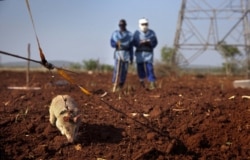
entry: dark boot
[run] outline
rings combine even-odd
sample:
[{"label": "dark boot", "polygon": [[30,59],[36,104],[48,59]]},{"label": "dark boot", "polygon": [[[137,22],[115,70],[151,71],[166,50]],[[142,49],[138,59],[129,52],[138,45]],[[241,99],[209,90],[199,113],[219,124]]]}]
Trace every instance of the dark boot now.
[{"label": "dark boot", "polygon": [[154,90],[156,87],[156,86],[155,82],[150,82],[149,88],[150,90]]},{"label": "dark boot", "polygon": [[125,83],[119,83],[119,88],[123,88],[124,84]]}]

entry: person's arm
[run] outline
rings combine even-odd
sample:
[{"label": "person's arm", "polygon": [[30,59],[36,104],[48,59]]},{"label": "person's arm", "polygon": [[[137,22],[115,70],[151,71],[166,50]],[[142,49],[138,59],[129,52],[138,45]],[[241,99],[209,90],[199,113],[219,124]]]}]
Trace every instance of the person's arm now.
[{"label": "person's arm", "polygon": [[111,37],[110,42],[111,47],[113,48],[117,48],[117,41],[116,36],[116,32],[114,32]]},{"label": "person's arm", "polygon": [[154,48],[157,46],[158,42],[157,37],[154,31],[151,31],[153,35],[150,40],[151,47]]},{"label": "person's arm", "polygon": [[139,47],[140,44],[139,35],[138,31],[136,31],[133,36],[133,46],[138,47]]}]

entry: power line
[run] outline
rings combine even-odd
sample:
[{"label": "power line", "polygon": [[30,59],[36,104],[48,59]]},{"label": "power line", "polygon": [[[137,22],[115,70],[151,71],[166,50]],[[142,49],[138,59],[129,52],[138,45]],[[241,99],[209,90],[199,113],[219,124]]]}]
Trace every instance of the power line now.
[{"label": "power line", "polygon": [[[183,65],[188,65],[201,55],[206,52],[217,52],[217,45],[222,42],[225,42],[229,45],[235,46],[244,53],[246,57],[248,57],[250,42],[250,26],[249,22],[250,8],[250,0],[238,0],[240,1],[230,0],[219,1],[211,0],[183,0],[180,8],[175,37],[174,43],[175,53],[172,60],[172,64]],[[187,53],[191,54],[191,56],[187,58]],[[182,59],[177,58],[182,56]]]}]

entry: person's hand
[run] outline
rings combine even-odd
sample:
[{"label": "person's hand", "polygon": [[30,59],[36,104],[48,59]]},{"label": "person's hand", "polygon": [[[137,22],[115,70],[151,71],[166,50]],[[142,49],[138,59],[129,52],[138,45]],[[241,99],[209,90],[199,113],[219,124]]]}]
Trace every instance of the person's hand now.
[{"label": "person's hand", "polygon": [[140,45],[151,46],[151,43],[149,39],[145,40],[141,40],[140,42]]},{"label": "person's hand", "polygon": [[117,41],[116,45],[119,50],[121,46],[121,42],[119,41]]},{"label": "person's hand", "polygon": [[141,40],[140,43],[140,45],[142,45],[146,43],[146,40]]}]

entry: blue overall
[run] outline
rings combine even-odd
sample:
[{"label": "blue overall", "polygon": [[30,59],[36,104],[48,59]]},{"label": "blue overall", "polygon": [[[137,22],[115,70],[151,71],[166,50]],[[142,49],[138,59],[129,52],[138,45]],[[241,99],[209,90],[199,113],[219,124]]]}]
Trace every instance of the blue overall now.
[{"label": "blue overall", "polygon": [[[118,30],[117,30],[112,34],[110,42],[111,46],[111,47],[115,48],[114,54],[114,58],[115,60],[113,74],[112,83],[116,82],[115,81],[118,67],[120,68],[120,73],[118,79],[119,84],[123,84],[125,83],[128,70],[129,61],[132,62],[133,62],[133,45],[132,40],[133,42],[133,36],[131,32],[127,31],[127,30],[122,32]],[[120,61],[120,66],[118,66],[118,62]],[[119,41],[120,45],[118,46],[117,44]]]},{"label": "blue overall", "polygon": [[[141,31],[135,31],[133,38],[133,44],[136,48],[135,54],[137,66],[137,72],[140,79],[141,80],[145,79],[147,77],[150,82],[154,82],[156,79],[154,72],[153,61],[154,55],[153,50],[157,45],[158,43],[156,35],[154,31],[149,29],[147,29],[149,30],[145,33]],[[141,41],[148,41],[148,44],[140,44]]]}]

